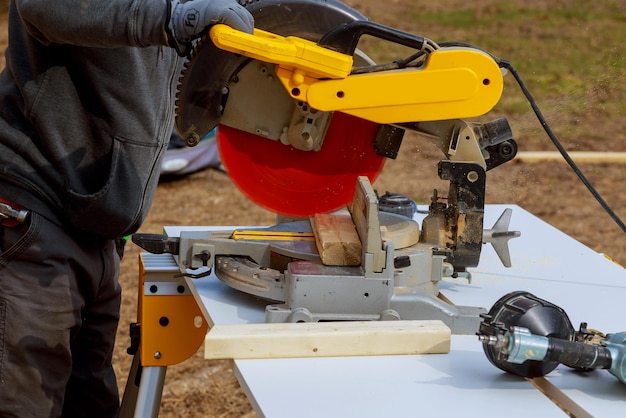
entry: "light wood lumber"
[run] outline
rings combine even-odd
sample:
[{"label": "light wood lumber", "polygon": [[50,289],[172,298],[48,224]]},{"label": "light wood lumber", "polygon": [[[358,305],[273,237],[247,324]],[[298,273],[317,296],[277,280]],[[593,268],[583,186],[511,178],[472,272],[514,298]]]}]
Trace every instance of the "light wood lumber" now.
[{"label": "light wood lumber", "polygon": [[[568,153],[572,160],[578,163],[626,163],[626,152],[578,152],[574,151]],[[514,159],[529,162],[561,161],[565,163],[565,161],[560,153],[556,151],[528,151],[517,153]]]},{"label": "light wood lumber", "polygon": [[316,214],[310,219],[316,242],[317,248],[321,258],[322,264],[330,266],[359,266],[361,263],[361,258],[362,248],[360,240],[351,216],[348,211],[343,211],[327,214]]},{"label": "light wood lumber", "polygon": [[208,333],[205,340],[205,359],[250,359],[357,356],[426,354],[449,353],[451,330],[440,320],[400,320],[398,321],[357,321],[335,322],[279,323],[221,325],[215,325]]}]

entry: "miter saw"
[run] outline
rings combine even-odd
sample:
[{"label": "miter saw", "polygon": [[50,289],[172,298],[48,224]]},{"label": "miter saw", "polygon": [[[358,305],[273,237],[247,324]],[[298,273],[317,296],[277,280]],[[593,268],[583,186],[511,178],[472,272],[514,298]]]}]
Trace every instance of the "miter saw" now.
[{"label": "miter saw", "polygon": [[[231,287],[269,300],[265,316],[268,322],[346,320],[441,319],[456,333],[476,333],[484,308],[456,306],[438,294],[441,279],[467,274],[467,268],[477,266],[483,241],[491,240],[505,265],[511,265],[506,242],[520,233],[507,231],[511,213],[506,211],[492,229],[483,229],[486,172],[514,158],[517,148],[506,118],[483,124],[464,120],[488,113],[499,100],[503,89],[503,72],[495,59],[484,51],[454,43],[438,44],[429,39],[372,22],[354,10],[335,0],[260,0],[244,2],[255,18],[255,34],[242,33],[220,24],[196,44],[182,75],[178,93],[176,127],[182,138],[191,146],[218,125],[218,144],[222,162],[235,185],[254,202],[279,215],[280,222],[273,227],[220,232],[188,231],[177,237],[136,234],[132,240],[150,252],[175,254],[182,274],[198,278],[211,272]],[[411,218],[379,210],[379,197],[371,186],[388,158],[396,158],[404,132],[413,131],[437,144],[444,156],[438,167],[438,176],[451,184],[445,196],[434,190],[428,214],[421,225]],[[359,239],[356,255],[326,262],[319,216],[345,232],[345,218]],[[365,36],[408,48],[409,57],[378,65],[358,48],[360,39]]]}]

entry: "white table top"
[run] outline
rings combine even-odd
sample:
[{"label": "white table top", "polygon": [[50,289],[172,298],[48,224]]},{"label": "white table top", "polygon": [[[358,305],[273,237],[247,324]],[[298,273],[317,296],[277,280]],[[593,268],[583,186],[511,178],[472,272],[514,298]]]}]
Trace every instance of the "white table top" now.
[{"label": "white table top", "polygon": [[[254,360],[234,360],[235,371],[242,386],[259,416],[276,417],[371,417],[460,416],[469,417],[502,414],[508,418],[536,416],[566,416],[559,408],[524,379],[504,373],[489,363],[476,336],[456,336],[452,337],[450,354]],[[509,241],[513,268],[503,268],[491,246],[484,245],[479,266],[472,270],[472,283],[462,279],[446,279],[440,286],[441,292],[457,305],[481,306],[488,309],[501,297],[510,291],[526,290],[563,308],[576,329],[583,320],[591,327],[606,333],[622,332],[626,326],[622,307],[626,301],[626,270],[544,222],[518,206],[510,205],[488,205],[485,214],[485,228],[491,227],[506,206],[513,209],[510,229],[521,231],[521,237]],[[594,417],[623,417],[626,412],[626,387],[605,370],[582,373],[561,365],[547,376],[549,380]],[[210,315],[209,323],[230,324],[263,322],[265,303],[229,288],[214,276],[195,282],[202,303]],[[165,227],[168,235],[175,235],[183,229],[198,229],[202,227]],[[207,229],[228,229],[224,227],[203,227]]]}]

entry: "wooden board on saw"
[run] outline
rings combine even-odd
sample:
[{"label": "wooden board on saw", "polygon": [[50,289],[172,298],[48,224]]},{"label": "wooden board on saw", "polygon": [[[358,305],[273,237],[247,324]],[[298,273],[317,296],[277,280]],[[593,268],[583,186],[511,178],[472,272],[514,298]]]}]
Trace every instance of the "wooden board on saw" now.
[{"label": "wooden board on saw", "polygon": [[208,333],[205,339],[205,359],[251,359],[356,356],[425,354],[441,354],[450,352],[451,331],[441,320],[400,320],[396,321],[356,321],[334,322],[279,323],[215,325]]},{"label": "wooden board on saw", "polygon": [[324,265],[335,266],[359,266],[361,262],[362,248],[360,240],[351,216],[347,210],[333,213],[316,214],[310,218],[311,225],[314,233],[317,247],[321,260]]}]

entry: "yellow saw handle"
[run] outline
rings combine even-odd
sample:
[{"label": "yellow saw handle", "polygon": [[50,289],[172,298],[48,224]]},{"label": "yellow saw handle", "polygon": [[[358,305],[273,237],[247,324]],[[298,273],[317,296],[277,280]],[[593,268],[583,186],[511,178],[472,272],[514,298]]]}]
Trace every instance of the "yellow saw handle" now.
[{"label": "yellow saw handle", "polygon": [[210,30],[210,38],[218,48],[265,62],[272,63],[299,71],[315,78],[346,78],[351,71],[353,63],[352,57],[317,45],[313,42],[297,37],[284,37],[259,29],[255,29],[253,34],[242,32],[223,24],[216,24]]}]

